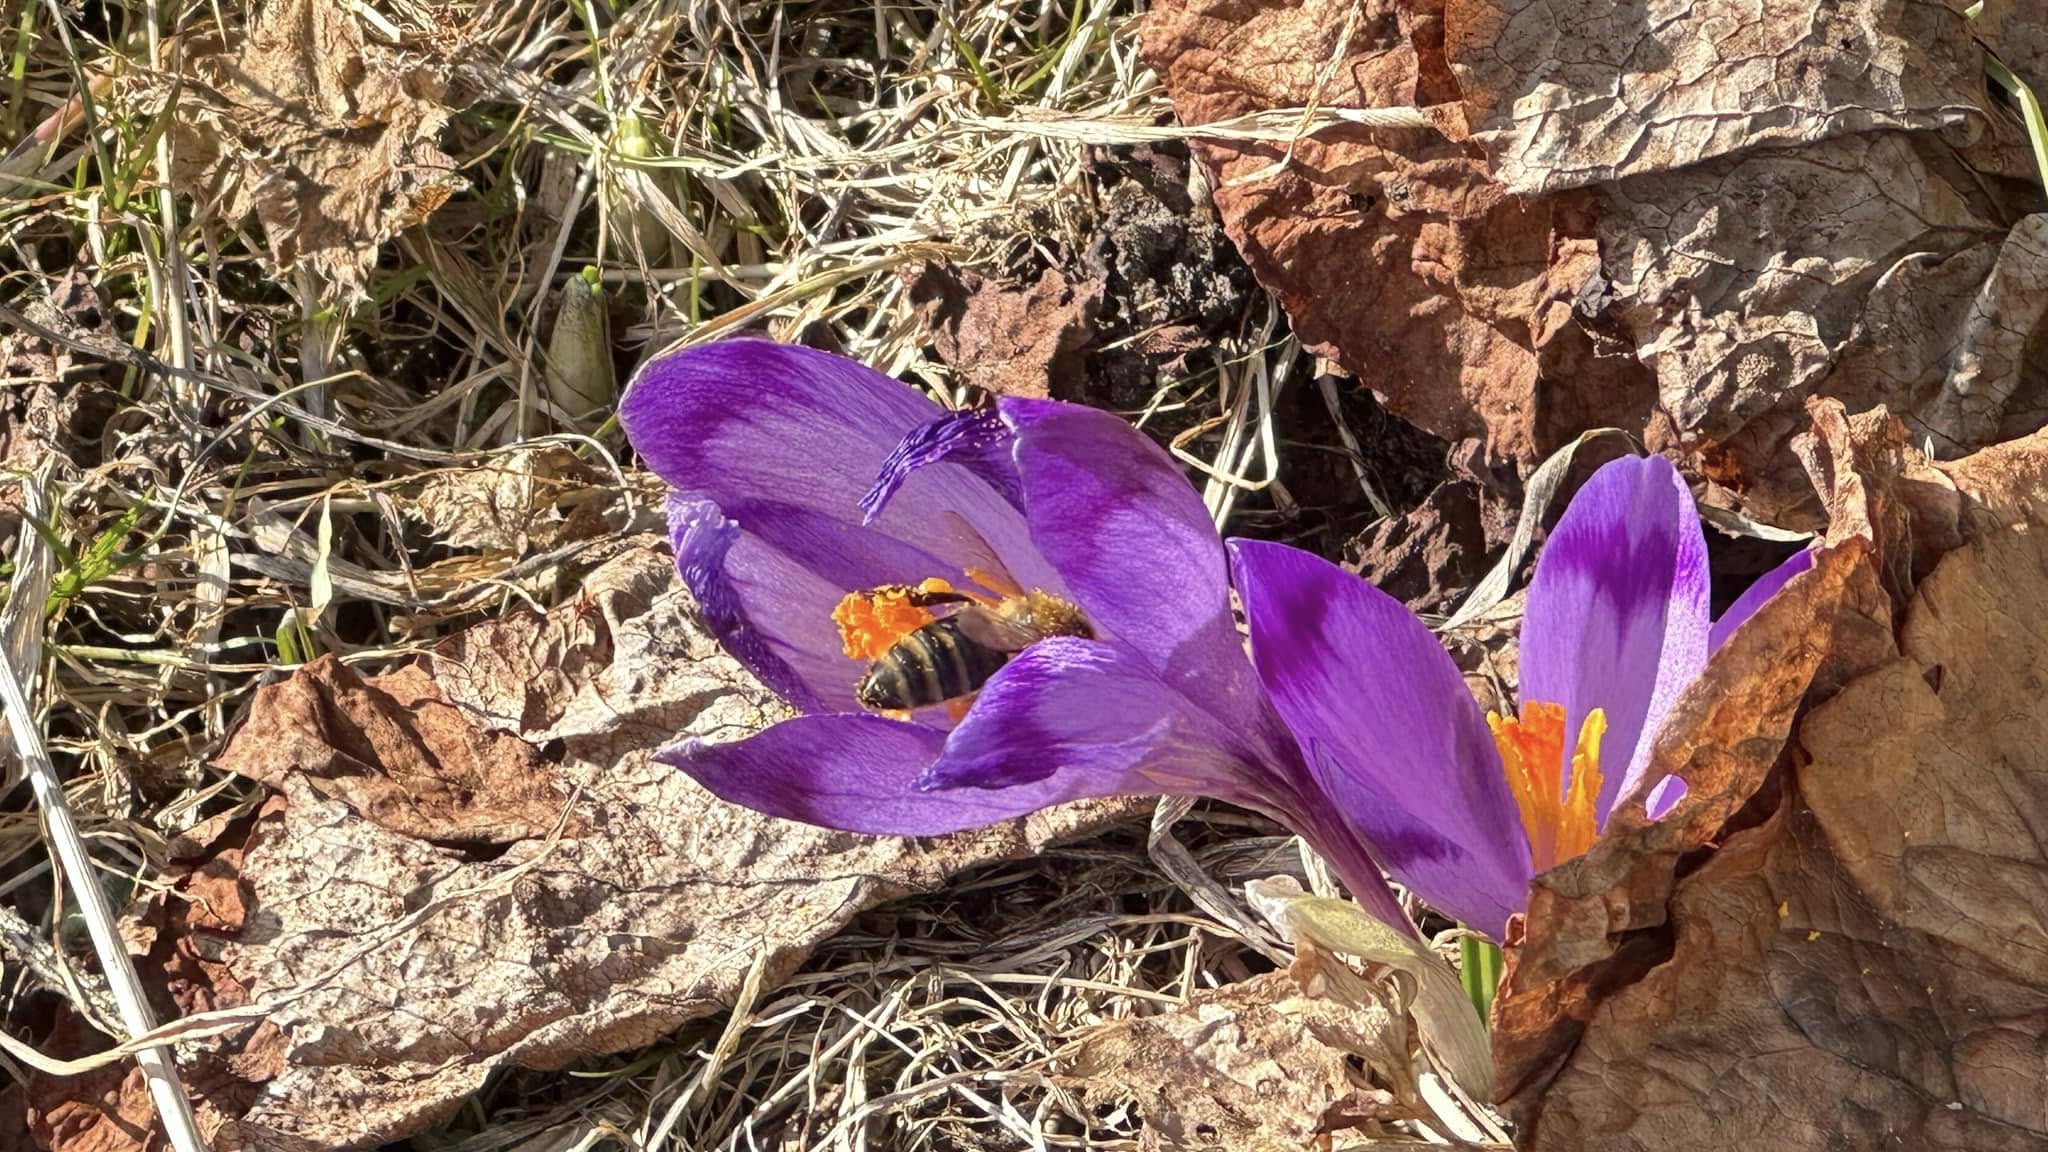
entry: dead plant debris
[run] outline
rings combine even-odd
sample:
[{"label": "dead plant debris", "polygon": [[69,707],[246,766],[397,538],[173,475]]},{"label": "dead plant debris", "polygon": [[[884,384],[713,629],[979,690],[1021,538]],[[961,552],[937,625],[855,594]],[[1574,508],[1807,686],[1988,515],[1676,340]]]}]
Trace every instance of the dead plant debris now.
[{"label": "dead plant debris", "polygon": [[397,46],[373,41],[360,16],[346,7],[305,0],[262,0],[244,36],[189,42],[189,79],[177,84],[176,152],[179,188],[226,222],[252,213],[263,227],[275,266],[286,271],[304,262],[331,286],[335,303],[352,304],[364,289],[381,247],[434,212],[464,185],[456,161],[439,148],[440,135],[463,102],[453,64],[463,50],[455,41]]},{"label": "dead plant debris", "polygon": [[216,886],[250,911],[210,924],[215,984],[228,981],[240,1002],[272,1005],[266,1026],[284,1037],[243,1107],[218,1102],[224,1141],[256,1147],[370,1147],[448,1118],[499,1067],[553,1068],[650,1043],[730,1002],[749,979],[777,986],[815,945],[867,905],[935,887],[958,870],[1096,827],[1128,807],[1100,802],[1048,813],[1021,825],[919,845],[794,827],[722,804],[649,756],[680,733],[708,736],[753,728],[778,707],[697,629],[666,552],[649,544],[592,572],[578,596],[546,614],[512,613],[449,638],[419,660],[366,679],[325,657],[261,692],[217,764],[275,788],[236,854],[215,858]]},{"label": "dead plant debris", "polygon": [[[48,476],[53,586],[9,611],[44,626],[39,715],[159,1016],[229,1015],[179,1058],[214,1149],[916,1148],[1151,1147],[1175,1140],[1414,1142],[1408,1035],[1362,977],[1280,973],[1163,879],[1110,805],[936,843],[873,842],[763,824],[712,802],[646,756],[677,733],[744,730],[776,707],[698,634],[659,545],[660,494],[590,404],[655,349],[747,331],[833,347],[965,404],[1036,390],[1125,413],[1179,453],[1220,521],[1350,558],[1420,608],[1448,610],[1513,530],[1522,466],[1587,426],[1618,423],[1689,460],[1717,499],[1778,527],[1835,527],[1829,561],[1717,682],[1754,708],[1746,720],[1697,700],[1688,761],[1704,816],[1544,882],[1558,926],[1522,942],[1504,1015],[1529,1140],[1616,1139],[1613,1052],[1684,1076],[1671,1045],[1739,1069],[1782,1032],[1703,1020],[1617,1026],[1602,1013],[1648,994],[1651,953],[1783,991],[1815,1084],[1948,1147],[2026,1131],[2014,1080],[2032,1034],[1969,996],[2031,994],[2023,951],[1938,917],[1935,896],[2003,923],[2032,915],[2007,841],[2023,779],[1955,770],[1939,798],[1968,823],[1915,825],[1896,762],[1984,758],[2004,674],[2031,675],[2020,624],[1980,628],[2032,556],[2016,531],[2048,465],[2030,441],[1933,464],[2042,422],[2042,219],[2027,142],[1970,69],[1977,42],[2041,86],[2041,30],[1995,0],[1968,30],[1952,7],[1862,3],[1750,21],[1711,59],[1685,46],[1731,8],[1709,0],[1654,30],[1580,0],[1553,0],[1509,21],[1488,2],[794,5],[734,0],[475,6],[269,0],[250,6],[22,5],[0,112],[0,541],[23,540],[21,475]],[[119,1029],[32,809],[0,804],[0,1009],[9,1033],[60,1059],[107,1051]],[[125,1060],[70,1077],[24,1072],[0,1093],[0,1145],[108,1152],[164,1147],[140,1074]],[[1420,108],[1433,126],[1174,142],[1175,125],[1298,106]],[[1302,866],[1269,825],[1219,807],[1178,826],[1202,868],[1227,886]],[[548,339],[572,288],[587,332],[571,381]],[[1857,723],[1896,696],[1927,722],[1917,735]],[[1959,1010],[1966,1024],[1930,1048],[1909,1022]],[[1494,620],[1476,673],[1514,675]],[[1798,895],[1781,921],[1737,872]],[[1841,966],[1896,943],[1875,976]],[[1962,950],[1971,985],[1929,959]],[[1835,781],[1837,759],[1887,771]]]},{"label": "dead plant debris", "polygon": [[[1396,413],[1447,439],[1484,435],[1495,456],[1531,463],[1586,427],[1613,423],[1696,460],[1763,520],[1807,529],[1822,523],[1806,478],[1785,452],[1811,396],[1839,397],[1856,412],[1886,405],[1943,459],[2028,432],[2048,418],[2048,381],[2043,194],[2018,117],[1987,94],[1982,48],[1960,7],[1877,2],[1763,12],[1701,0],[1646,23],[1643,9],[1569,0],[1508,7],[1485,0],[1273,3],[1161,0],[1147,24],[1145,47],[1185,122],[1215,121],[1270,107],[1421,108],[1434,129],[1337,129],[1297,141],[1196,143],[1218,175],[1216,206],[1262,282],[1284,301],[1302,339],[1379,391]],[[2048,31],[1998,24],[2001,51],[2020,59],[2039,52]]]}]

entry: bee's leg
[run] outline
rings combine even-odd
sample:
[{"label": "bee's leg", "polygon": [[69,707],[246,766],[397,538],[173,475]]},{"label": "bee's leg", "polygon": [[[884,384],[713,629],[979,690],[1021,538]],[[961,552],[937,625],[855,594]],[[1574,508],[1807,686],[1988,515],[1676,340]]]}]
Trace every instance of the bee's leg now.
[{"label": "bee's leg", "polygon": [[964,720],[971,708],[976,698],[976,694],[971,694],[946,701],[945,706],[949,719],[956,725]]}]

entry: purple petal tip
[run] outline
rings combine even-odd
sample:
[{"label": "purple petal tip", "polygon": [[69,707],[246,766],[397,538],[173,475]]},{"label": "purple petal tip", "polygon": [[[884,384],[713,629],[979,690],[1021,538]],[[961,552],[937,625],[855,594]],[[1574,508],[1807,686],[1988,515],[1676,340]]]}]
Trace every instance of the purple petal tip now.
[{"label": "purple petal tip", "polygon": [[994,486],[1014,507],[1021,504],[1020,482],[1010,455],[1012,436],[996,410],[952,411],[909,432],[885,460],[871,489],[859,501],[864,524],[872,524],[883,512],[891,498],[911,474],[924,467],[946,461],[966,466]]}]

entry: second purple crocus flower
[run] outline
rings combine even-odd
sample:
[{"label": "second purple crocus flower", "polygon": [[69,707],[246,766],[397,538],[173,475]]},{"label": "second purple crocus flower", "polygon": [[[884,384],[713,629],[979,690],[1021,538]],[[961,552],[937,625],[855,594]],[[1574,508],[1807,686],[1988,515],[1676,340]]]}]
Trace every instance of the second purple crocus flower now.
[{"label": "second purple crocus flower", "polygon": [[1532,876],[1588,850],[1617,802],[1637,796],[1655,819],[1683,797],[1682,780],[1644,780],[1662,720],[1726,636],[1812,560],[1802,551],[1749,589],[1718,622],[1710,622],[1708,566],[1700,520],[1683,478],[1661,457],[1619,459],[1600,468],[1574,497],[1542,553],[1527,595],[1520,645],[1519,714],[1483,716],[1455,665],[1426,626],[1402,605],[1358,577],[1314,555],[1277,544],[1234,539],[1229,549],[1260,677],[1299,741],[1308,765],[1393,877],[1446,913],[1501,940],[1510,915],[1524,909]]}]

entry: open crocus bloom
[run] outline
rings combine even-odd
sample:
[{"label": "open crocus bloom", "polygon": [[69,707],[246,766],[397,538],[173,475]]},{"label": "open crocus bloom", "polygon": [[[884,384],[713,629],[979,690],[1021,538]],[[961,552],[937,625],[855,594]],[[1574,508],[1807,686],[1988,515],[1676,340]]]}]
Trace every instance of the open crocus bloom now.
[{"label": "open crocus bloom", "polygon": [[[668,515],[680,572],[721,644],[802,714],[736,743],[683,742],[662,755],[724,799],[770,814],[860,833],[927,835],[980,826],[1071,799],[1120,794],[1202,794],[1267,812],[1311,840],[1375,915],[1399,917],[1399,908],[1349,822],[1335,811],[1261,687],[1231,618],[1226,555],[1200,499],[1165,453],[1119,418],[1087,407],[1010,398],[982,413],[947,412],[910,388],[838,356],[756,341],[732,341],[679,352],[649,364],[630,387],[619,414],[634,448],[673,489]],[[954,638],[920,649],[932,659],[893,664],[881,694],[863,682],[913,635],[953,613],[983,615],[1033,594],[1072,609],[1082,622],[981,663]],[[880,711],[879,695],[945,702]],[[946,690],[977,679],[993,668],[972,698]]]},{"label": "open crocus bloom", "polygon": [[1569,505],[1540,558],[1527,598],[1520,647],[1521,705],[1515,716],[1483,716],[1458,671],[1430,631],[1399,602],[1322,558],[1283,545],[1234,539],[1229,548],[1259,676],[1298,740],[1310,770],[1386,869],[1429,903],[1500,940],[1510,915],[1524,908],[1532,875],[1588,850],[1616,802],[1628,797],[1659,818],[1684,796],[1680,779],[1645,780],[1654,738],[1667,713],[1722,639],[1812,559],[1802,552],[1765,577],[1711,624],[1705,540],[1690,493],[1667,460],[1619,459],[1598,470]]}]

